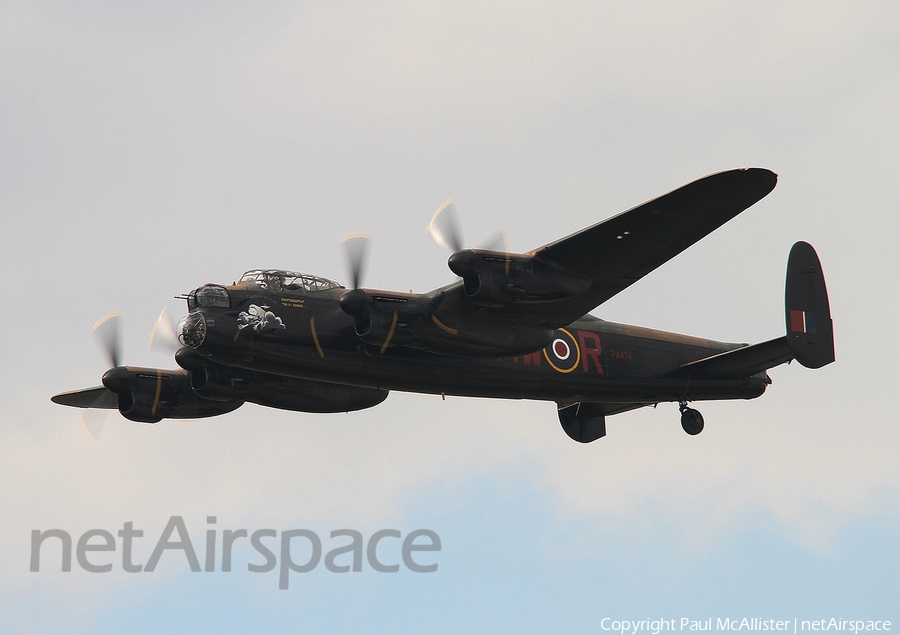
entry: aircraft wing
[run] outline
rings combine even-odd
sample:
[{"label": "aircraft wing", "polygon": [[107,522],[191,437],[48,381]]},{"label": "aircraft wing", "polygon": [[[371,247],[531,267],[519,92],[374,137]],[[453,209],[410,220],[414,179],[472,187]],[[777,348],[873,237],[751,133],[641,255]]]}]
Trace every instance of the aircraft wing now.
[{"label": "aircraft wing", "polygon": [[76,407],[85,408],[118,409],[118,396],[103,386],[99,386],[92,388],[70,391],[54,395],[51,399],[54,403]]},{"label": "aircraft wing", "polygon": [[767,169],[749,168],[732,170],[707,176],[588,228],[529,252],[538,260],[590,278],[592,283],[588,290],[576,296],[551,302],[512,304],[500,310],[507,320],[560,326],[572,322],[612,297],[716,229],[767,195],[776,185],[777,175]]}]

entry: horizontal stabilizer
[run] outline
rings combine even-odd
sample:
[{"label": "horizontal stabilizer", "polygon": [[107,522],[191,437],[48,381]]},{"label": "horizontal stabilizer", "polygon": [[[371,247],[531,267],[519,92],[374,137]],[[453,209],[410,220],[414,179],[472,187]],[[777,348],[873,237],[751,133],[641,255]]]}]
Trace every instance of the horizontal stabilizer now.
[{"label": "horizontal stabilizer", "polygon": [[835,361],[833,328],[827,292],[822,268],[818,257],[813,247],[805,242],[796,242],[792,248],[789,257],[786,277],[785,302],[787,339],[794,356],[803,366],[810,368],[819,368]]},{"label": "horizontal stabilizer", "polygon": [[689,371],[693,374],[719,378],[735,378],[748,377],[791,360],[794,356],[785,336],[773,340],[743,347],[684,364],[682,368]]},{"label": "horizontal stabilizer", "polygon": [[807,368],[819,368],[834,361],[833,329],[826,287],[820,261],[812,246],[802,241],[794,244],[789,255],[785,288],[786,336],[765,342],[735,349],[684,364],[681,368],[697,375],[719,378],[733,378],[748,377],[778,365],[795,359]]},{"label": "horizontal stabilizer", "polygon": [[76,407],[85,408],[118,409],[118,396],[103,386],[98,387],[78,390],[61,393],[51,397],[51,401],[58,404]]}]

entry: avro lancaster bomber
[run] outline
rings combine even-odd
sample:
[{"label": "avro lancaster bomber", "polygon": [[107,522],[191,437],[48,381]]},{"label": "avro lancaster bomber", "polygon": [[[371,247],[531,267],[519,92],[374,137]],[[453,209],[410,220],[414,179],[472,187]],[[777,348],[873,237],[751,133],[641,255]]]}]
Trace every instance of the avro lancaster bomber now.
[{"label": "avro lancaster bomber", "polygon": [[185,295],[188,312],[177,328],[176,370],[121,366],[114,338],[106,340],[112,367],[102,376],[102,386],[54,395],[53,402],[76,407],[118,409],[126,419],[153,424],[164,418],[201,418],[231,412],[246,402],[293,411],[324,413],[360,410],[380,404],[392,390],[442,395],[555,401],[561,425],[570,438],[585,444],[606,435],[606,417],[662,402],[678,403],[682,428],[692,436],[703,430],[704,420],[691,401],[758,398],[771,382],[765,370],[795,359],[807,368],[819,368],[834,361],[833,329],[824,277],[816,251],[806,242],[796,242],[788,257],[785,297],[786,334],[759,344],[728,343],[606,321],[587,314],[767,195],[777,184],[774,172],[754,167],[713,174],[569,236],[522,254],[490,249],[464,249],[452,222],[445,231],[432,219],[434,234],[453,249],[447,265],[459,279],[446,286],[421,294],[362,288],[362,239],[350,240],[352,281],[350,289],[326,278],[273,269],[249,271],[232,285],[206,284]]}]

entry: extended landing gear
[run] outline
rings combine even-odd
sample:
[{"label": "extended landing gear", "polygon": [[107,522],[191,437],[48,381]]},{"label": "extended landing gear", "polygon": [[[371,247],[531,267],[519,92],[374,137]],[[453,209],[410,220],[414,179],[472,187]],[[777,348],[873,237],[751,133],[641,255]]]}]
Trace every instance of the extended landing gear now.
[{"label": "extended landing gear", "polygon": [[687,407],[687,402],[679,402],[679,408],[681,415],[681,423],[682,427],[686,433],[693,436],[699,434],[704,429],[704,421],[701,413],[698,410]]}]

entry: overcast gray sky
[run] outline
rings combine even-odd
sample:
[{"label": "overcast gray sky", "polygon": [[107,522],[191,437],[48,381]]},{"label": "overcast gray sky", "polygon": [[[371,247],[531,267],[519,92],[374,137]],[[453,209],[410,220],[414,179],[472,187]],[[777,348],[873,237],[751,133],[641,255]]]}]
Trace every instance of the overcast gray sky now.
[{"label": "overcast gray sky", "polygon": [[[899,300],[896,280],[900,159],[900,10],[892,3],[436,3],[22,2],[0,2],[0,249],[7,295],[0,417],[0,631],[155,632],[164,629],[246,633],[249,629],[437,632],[556,629],[596,634],[601,618],[716,617],[900,619],[898,567],[898,342],[891,334]],[[97,444],[84,433],[77,412],[48,402],[57,391],[97,385],[106,363],[89,328],[113,309],[124,313],[126,363],[174,367],[173,361],[144,347],[158,310],[186,311],[173,297],[206,282],[230,282],[248,268],[283,267],[347,281],[339,237],[357,230],[373,235],[366,286],[425,291],[453,280],[445,255],[424,232],[431,215],[449,196],[455,199],[469,245],[503,227],[517,252],[549,242],[711,172],[743,166],[766,166],[780,175],[772,195],[594,312],[599,317],[730,341],[762,341],[783,333],[783,271],[791,243],[803,239],[816,246],[826,273],[835,323],[838,362],[816,372],[794,365],[776,368],[767,394],[755,401],[702,404],[707,429],[696,439],[683,434],[672,403],[610,418],[607,438],[586,447],[574,443],[560,430],[553,404],[395,395],[373,410],[326,417],[252,407],[193,425],[138,426],[111,412]],[[251,574],[237,555],[233,573],[194,574],[178,553],[167,554],[154,574],[28,571],[31,530],[118,530],[129,520],[146,532],[134,558],[145,563],[159,533],[173,514],[183,516],[193,536],[202,536],[213,514],[220,529],[332,530],[433,529],[444,541],[434,574],[334,574],[319,568],[281,592],[276,573]]]}]

